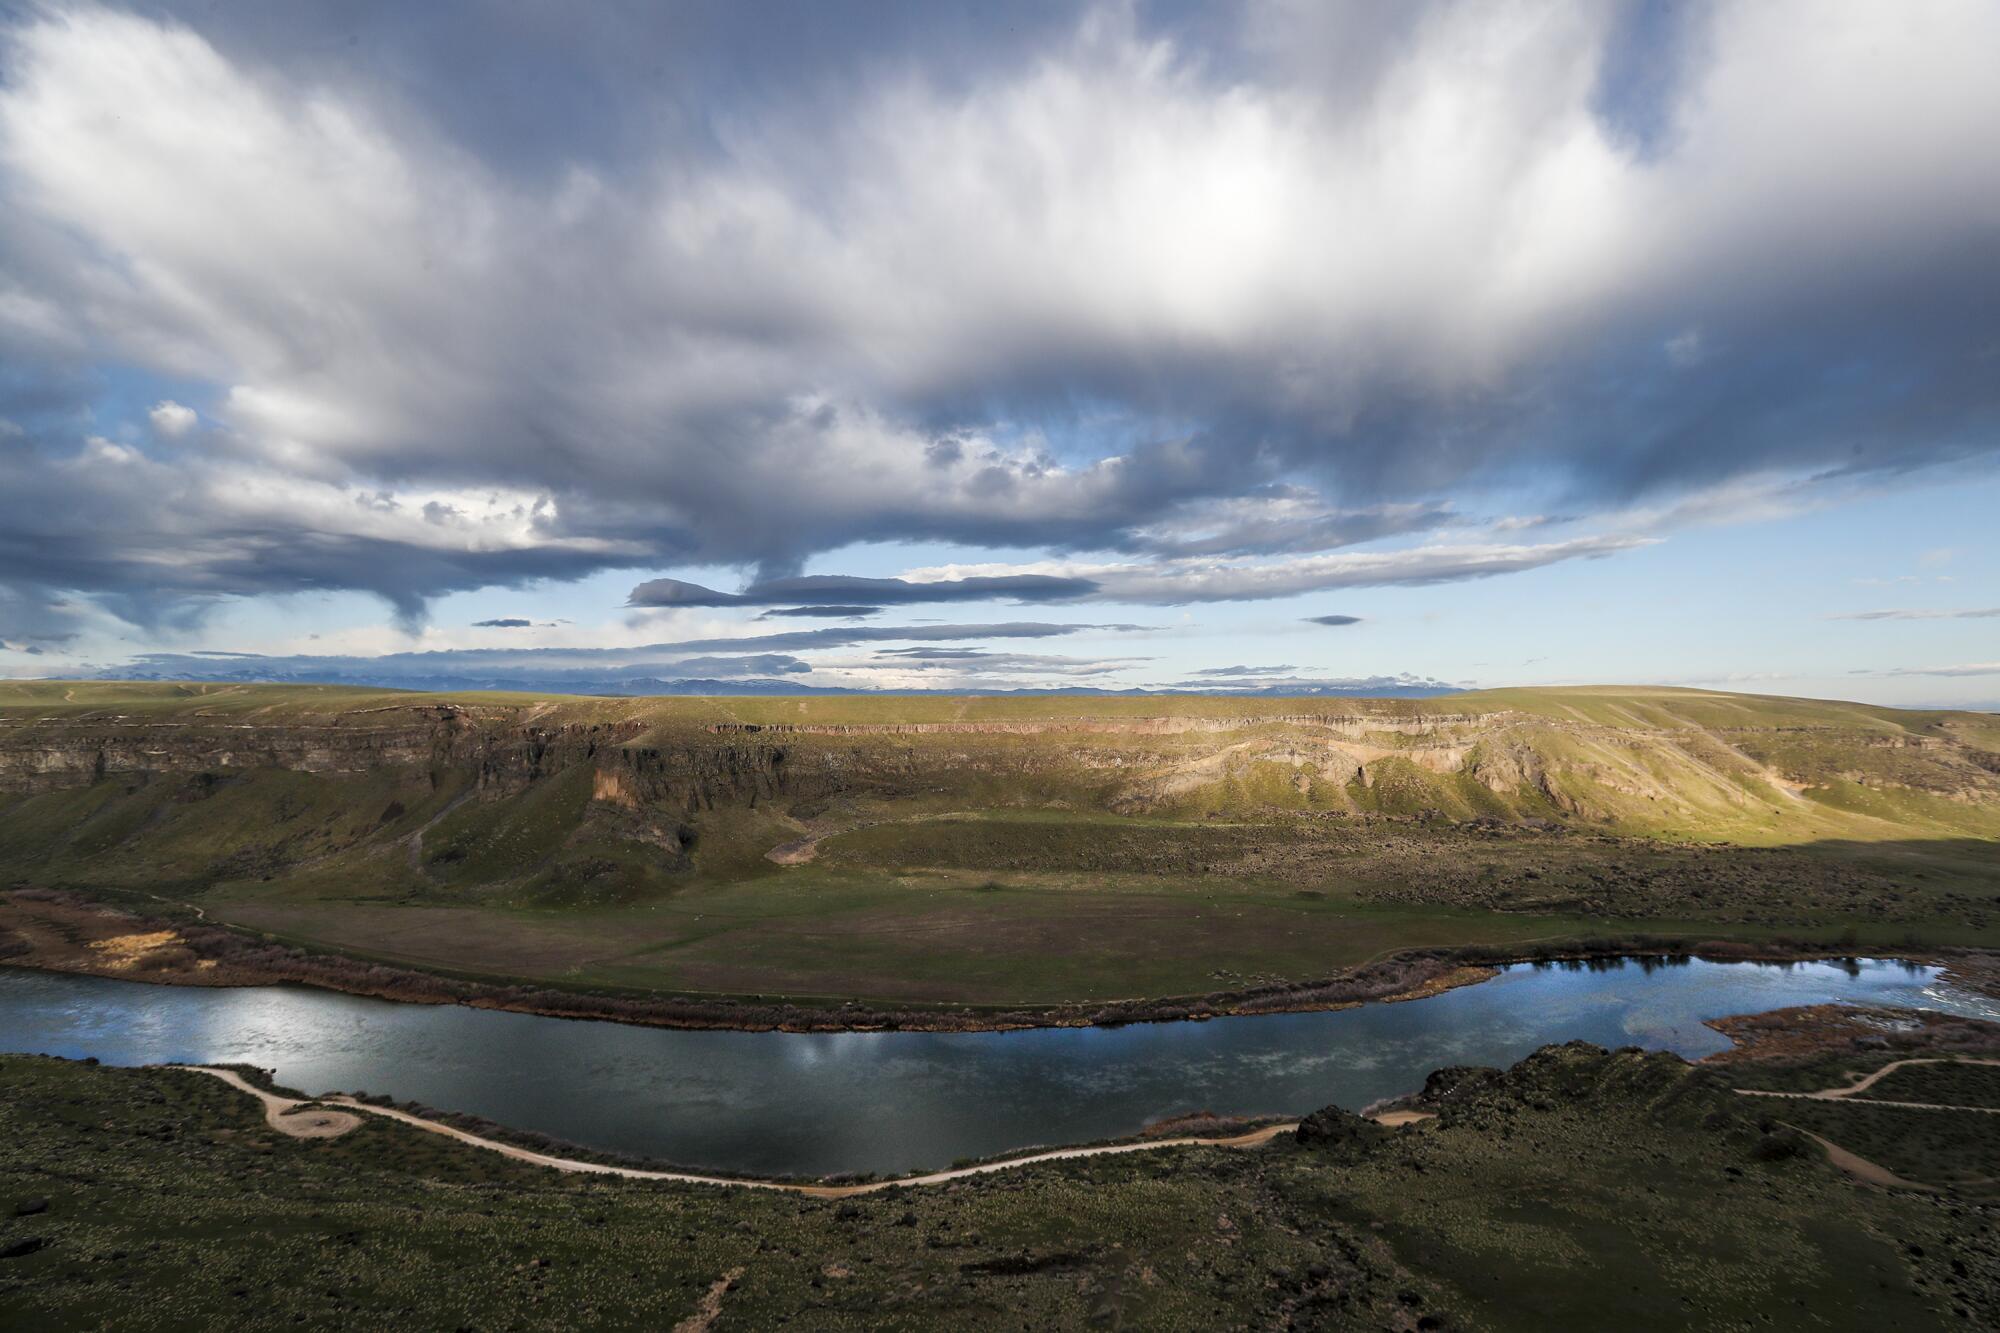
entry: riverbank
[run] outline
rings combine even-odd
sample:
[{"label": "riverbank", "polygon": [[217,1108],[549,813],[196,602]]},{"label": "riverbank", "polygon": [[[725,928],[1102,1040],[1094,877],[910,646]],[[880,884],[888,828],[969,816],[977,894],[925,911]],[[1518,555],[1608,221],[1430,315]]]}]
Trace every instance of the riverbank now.
[{"label": "riverbank", "polygon": [[1443,950],[1395,955],[1323,979],[1243,988],[1198,995],[1037,1007],[889,1006],[851,1000],[810,1003],[779,999],[569,990],[496,979],[452,976],[300,947],[201,920],[132,910],[57,891],[26,889],[0,895],[0,964],[181,986],[224,987],[295,984],[406,1003],[452,1004],[553,1017],[688,1030],[819,1032],[977,1032],[1198,1020],[1228,1016],[1337,1010],[1364,1003],[1416,1000],[1489,979],[1493,963]]},{"label": "riverbank", "polygon": [[[494,1135],[476,1133],[428,1115],[338,1094],[317,1098],[294,1098],[254,1084],[235,1070],[209,1066],[169,1065],[165,1069],[213,1076],[264,1105],[268,1125],[291,1138],[333,1138],[359,1127],[357,1113],[379,1116],[517,1161],[569,1174],[600,1175],[619,1179],[773,1191],[821,1199],[845,1199],[895,1189],[930,1186],[1035,1164],[1183,1147],[1252,1148],[1299,1129],[1297,1120],[1281,1120],[1239,1133],[1221,1136],[1146,1137],[1026,1152],[926,1173],[850,1183],[821,1183],[630,1166],[583,1157],[542,1152]],[[1377,1123],[1398,1127],[1429,1117],[1398,1111]]]},{"label": "riverbank", "polygon": [[[1205,1147],[1240,1149],[1261,1147],[1286,1134],[1304,1139],[1300,1120],[1277,1120],[1229,1134],[1162,1136],[1145,1132],[1127,1139],[1021,1152],[935,1171],[848,1183],[813,1182],[624,1165],[587,1156],[538,1151],[519,1142],[503,1127],[479,1134],[441,1118],[444,1113],[410,1110],[336,1093],[317,1098],[295,1097],[258,1084],[235,1070],[216,1066],[168,1065],[168,1070],[209,1075],[256,1099],[264,1108],[266,1124],[288,1137],[306,1139],[336,1138],[360,1128],[359,1114],[378,1116],[514,1160],[568,1174],[597,1175],[627,1180],[773,1191],[820,1199],[848,1199],[889,1190],[931,1186],[1038,1164],[1174,1148]],[[2000,1067],[2000,1059],[1954,1055],[1896,1059],[1848,1082],[1809,1091],[1731,1088],[1738,1096],[1840,1101],[1861,1096],[1887,1077],[1910,1067]],[[1384,1129],[1400,1130],[1434,1120],[1456,1072],[1434,1071],[1421,1090],[1350,1118],[1335,1109],[1319,1112],[1314,1119],[1337,1118],[1344,1124],[1371,1123]],[[1886,1187],[1938,1192],[1936,1186],[1908,1181],[1808,1131],[1802,1131],[1821,1146],[1835,1166],[1864,1181]],[[2000,1108],[1870,1099],[1870,1105],[2000,1116]]]},{"label": "riverbank", "polygon": [[[809,1003],[794,1000],[568,990],[497,979],[453,976],[300,947],[185,915],[133,911],[56,890],[20,889],[0,895],[0,964],[179,986],[228,987],[293,984],[405,1003],[452,1004],[561,1018],[685,1030],[819,1032],[983,1032],[1204,1020],[1235,1016],[1333,1011],[1365,1004],[1419,1000],[1488,980],[1507,964],[1545,962],[1593,964],[1634,957],[1699,957],[1713,961],[1798,962],[1852,957],[1854,945],[1811,941],[1718,941],[1642,934],[1511,947],[1477,946],[1403,951],[1318,979],[1237,988],[1204,994],[1037,1007],[878,1005],[860,1001]],[[1986,950],[1929,950],[1912,953],[1870,949],[1869,955],[1949,967],[1959,984],[2000,995],[2000,966]]]},{"label": "riverbank", "polygon": [[905,1175],[1008,1154],[1131,1137],[1225,1137],[1256,1127],[1246,1117],[1295,1115],[1330,1102],[1364,1108],[1421,1086],[1428,1071],[1453,1063],[1506,1065],[1541,1043],[1581,1040],[1604,1046],[1640,1045],[1697,1059],[1727,1044],[1701,1022],[1716,1016],[1834,1003],[1985,1013],[1985,1001],[1938,986],[1935,970],[1870,960],[1783,966],[1648,959],[1606,966],[1514,967],[1485,985],[1457,988],[1424,1001],[1235,1021],[975,1034],[704,1032],[576,1022],[455,1005],[404,1005],[308,987],[166,987],[93,976],[0,967],[0,1028],[7,1048],[138,1067],[166,1063],[254,1066],[301,1095],[341,1092],[553,1154],[710,1173],[815,1179]]},{"label": "riverbank", "polygon": [[1731,1047],[1705,1058],[1708,1065],[1756,1064],[1765,1066],[1788,1065],[1824,1070],[1838,1065],[1910,1052],[1952,1051],[1974,1057],[1997,1049],[1995,1023],[1957,1015],[1917,1010],[1822,1004],[1710,1019],[1705,1025],[1730,1039]]},{"label": "riverbank", "polygon": [[[266,1125],[289,1139],[337,1139],[360,1129],[365,1115],[379,1117],[514,1161],[563,1173],[625,1180],[770,1191],[835,1201],[909,1187],[932,1186],[1038,1164],[1174,1148],[1255,1148],[1301,1131],[1298,1118],[1217,1117],[1204,1112],[1174,1117],[1122,1138],[1011,1152],[938,1170],[875,1178],[781,1178],[698,1170],[616,1156],[456,1112],[346,1093],[309,1096],[275,1085],[268,1071],[246,1066],[168,1064],[151,1068],[211,1077],[260,1103]],[[1940,1015],[1811,1006],[1713,1019],[1708,1025],[1732,1037],[1732,1047],[1695,1064],[1720,1071],[1737,1096],[1839,1101],[1869,1096],[1868,1105],[1993,1115],[2000,1107],[1967,1107],[1869,1097],[1873,1087],[1900,1070],[1916,1067],[2000,1067],[2000,1059],[1971,1052],[2000,1050],[2000,1025]],[[1329,1108],[1314,1120],[1338,1117],[1345,1126],[1368,1122],[1392,1131],[1434,1120],[1466,1080],[1499,1077],[1499,1071],[1447,1069],[1432,1072],[1419,1090],[1379,1102],[1354,1116]],[[1821,1145],[1834,1165],[1871,1184],[1933,1192],[1939,1187],[1902,1179],[1809,1131],[1800,1131]],[[1833,1084],[1800,1089],[1733,1086],[1730,1073],[1785,1077],[1787,1069],[1811,1082],[1838,1077]],[[1888,1026],[1899,1050],[1933,1052],[1881,1061],[1889,1045],[1865,1040]],[[1841,1070],[1825,1058],[1839,1054],[1868,1056],[1867,1072]]]}]

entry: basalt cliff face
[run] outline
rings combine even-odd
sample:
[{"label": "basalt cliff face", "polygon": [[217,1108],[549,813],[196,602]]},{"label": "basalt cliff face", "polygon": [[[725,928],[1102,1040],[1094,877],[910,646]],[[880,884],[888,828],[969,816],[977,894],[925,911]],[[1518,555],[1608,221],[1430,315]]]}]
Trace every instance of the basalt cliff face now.
[{"label": "basalt cliff face", "polygon": [[[1685,719],[1567,720],[1513,708],[1406,715],[1409,703],[1385,700],[1381,710],[1180,715],[1163,699],[1152,716],[1055,715],[944,721],[704,722],[649,700],[458,703],[422,695],[343,708],[337,691],[321,706],[244,710],[261,687],[236,687],[168,704],[41,711],[0,701],[0,792],[37,793],[135,777],[206,775],[212,779],[265,769],[328,776],[398,770],[466,776],[483,792],[506,796],[583,765],[597,774],[593,798],[630,807],[681,807],[688,813],[732,803],[875,790],[890,797],[973,776],[1020,783],[1026,796],[1045,778],[1071,785],[1080,774],[1112,805],[1143,809],[1282,769],[1285,786],[1327,808],[1368,808],[1359,791],[1427,774],[1441,807],[1458,806],[1466,789],[1539,801],[1577,818],[1616,818],[1619,795],[1692,807],[1712,801],[1737,806],[1849,784],[1880,791],[1902,789],[1978,806],[2000,791],[2000,720],[1974,714],[1909,714],[1900,727],[1869,716],[1830,722],[1748,716],[1717,727]],[[228,709],[200,700],[227,695]]]},{"label": "basalt cliff face", "polygon": [[[281,687],[13,686],[0,693],[0,880],[33,880],[52,867],[115,862],[172,874],[269,873],[364,845],[401,848],[442,875],[523,874],[522,859],[563,852],[617,862],[621,846],[673,874],[688,870],[704,827],[776,844],[850,822],[916,812],[1010,807],[1192,817],[1322,814],[1561,825],[1607,831],[1787,841],[1856,836],[2000,837],[2000,719],[1978,714],[1923,713],[1684,691],[1524,691],[1429,701],[1061,700],[586,700],[484,695],[455,697]],[[505,866],[480,850],[489,843],[525,848]]]},{"label": "basalt cliff face", "polygon": [[689,812],[737,799],[752,800],[778,792],[784,752],[781,746],[708,741],[663,748],[628,743],[647,728],[638,720],[545,724],[520,721],[521,709],[413,705],[254,721],[202,717],[165,721],[124,714],[40,718],[0,717],[0,791],[33,794],[110,782],[193,776],[212,784],[269,769],[325,777],[397,771],[425,775],[437,786],[455,775],[493,799],[521,793],[539,782],[586,765],[599,774],[596,798],[624,805],[684,806]]}]

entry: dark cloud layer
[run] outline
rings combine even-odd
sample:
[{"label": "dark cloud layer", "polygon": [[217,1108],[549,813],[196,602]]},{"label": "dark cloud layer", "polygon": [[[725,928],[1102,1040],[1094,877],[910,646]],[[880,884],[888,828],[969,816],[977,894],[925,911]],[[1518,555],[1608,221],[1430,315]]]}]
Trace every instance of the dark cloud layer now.
[{"label": "dark cloud layer", "polygon": [[1335,613],[1305,618],[1310,623],[1330,627],[1342,627],[1361,623],[1362,617]]},{"label": "dark cloud layer", "polygon": [[[122,8],[49,0],[0,21],[0,636],[38,643],[105,613],[151,631],[188,625],[223,598],[347,589],[379,594],[412,626],[448,591],[704,565],[757,571],[738,594],[662,579],[639,584],[635,605],[786,607],[779,615],[976,599],[1177,602],[1309,592],[1327,552],[1472,526],[1502,489],[1560,513],[1697,512],[1711,489],[1775,478],[1812,492],[1946,465],[1990,470],[2000,438],[1992,310],[2000,305],[2000,158],[1974,150],[2000,118],[1995,7],[1794,0],[1755,5],[1250,5],[617,5],[225,6],[178,0]],[[809,558],[890,541],[1130,560],[1137,572],[991,573],[932,583],[797,576]],[[1434,561],[1431,582],[1628,549],[1617,531],[1592,550]],[[1492,535],[1435,540],[1466,552]]]},{"label": "dark cloud layer", "polygon": [[[1019,602],[1054,602],[1075,600],[1098,591],[1099,584],[1087,579],[1032,575],[951,579],[917,583],[902,579],[827,575],[791,577],[754,582],[735,594],[721,592],[681,580],[665,578],[645,582],[632,589],[627,605],[641,607],[696,607],[761,606],[788,602],[825,603],[825,614],[855,615],[887,605],[1003,600]],[[857,610],[853,604],[860,598],[875,605]]]},{"label": "dark cloud layer", "polygon": [[807,606],[772,609],[763,613],[757,619],[786,618],[862,618],[879,614],[884,608],[879,606],[830,604],[823,606]]}]

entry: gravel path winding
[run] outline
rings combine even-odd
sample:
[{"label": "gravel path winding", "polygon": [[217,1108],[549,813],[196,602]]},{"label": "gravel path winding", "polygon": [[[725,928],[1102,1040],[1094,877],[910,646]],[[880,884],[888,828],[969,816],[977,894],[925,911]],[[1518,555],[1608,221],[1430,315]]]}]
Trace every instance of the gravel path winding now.
[{"label": "gravel path winding", "polygon": [[[1819,1101],[1855,1100],[1861,1105],[1914,1109],[2000,1114],[2000,1108],[1961,1106],[1858,1097],[1894,1071],[1907,1066],[1938,1064],[2000,1065],[2000,1060],[1980,1058],[1920,1057],[1895,1060],[1851,1084],[1808,1092],[1794,1092],[1757,1089],[1734,1089],[1740,1095]],[[1931,1193],[1946,1193],[1942,1187],[1907,1179],[1808,1130],[1791,1126],[1823,1148],[1830,1163],[1857,1180],[1880,1187]],[[1987,1183],[1967,1181],[1960,1184]]]},{"label": "gravel path winding", "polygon": [[554,1156],[479,1135],[391,1107],[375,1106],[341,1095],[309,1100],[288,1098],[253,1085],[232,1070],[196,1065],[173,1065],[166,1068],[209,1075],[257,1098],[266,1108],[266,1122],[281,1133],[302,1138],[336,1137],[360,1126],[359,1114],[383,1117],[516,1160],[564,1172],[603,1175],[630,1179],[770,1190],[828,1199],[845,1198],[900,1187],[932,1185],[1036,1163],[1192,1146],[1247,1148],[1260,1146],[1297,1128],[1297,1121],[1271,1125],[1240,1135],[1221,1137],[1180,1137],[1052,1150],[914,1176],[849,1185],[821,1185],[618,1166]]}]

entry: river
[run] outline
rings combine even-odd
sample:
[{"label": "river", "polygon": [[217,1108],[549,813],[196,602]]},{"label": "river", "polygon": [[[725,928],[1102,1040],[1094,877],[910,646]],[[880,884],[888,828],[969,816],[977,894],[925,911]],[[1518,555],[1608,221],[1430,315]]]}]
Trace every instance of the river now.
[{"label": "river", "polygon": [[1993,1001],[1943,984],[1935,969],[1893,961],[1769,964],[1629,960],[1589,965],[1512,965],[1491,981],[1421,1000],[1331,1012],[996,1033],[744,1033],[667,1030],[446,1006],[403,1004],[299,987],[207,988],[175,987],[0,967],[0,1050],[98,1059],[108,1064],[242,1062],[273,1069],[280,1083],[312,1093],[365,1090],[482,1116],[603,1150],[645,1155],[691,1167],[765,1175],[899,1172],[1020,1149],[1130,1135],[1148,1121],[1196,1109],[1225,1114],[1301,1114],[1333,1102],[1351,1108],[1418,1088],[1429,1070],[1448,1064],[1507,1065],[1543,1044],[1571,1039],[1672,1050],[1693,1059],[1728,1045],[1703,1019],[1798,1005],[1841,1001],[2000,1017]]}]

